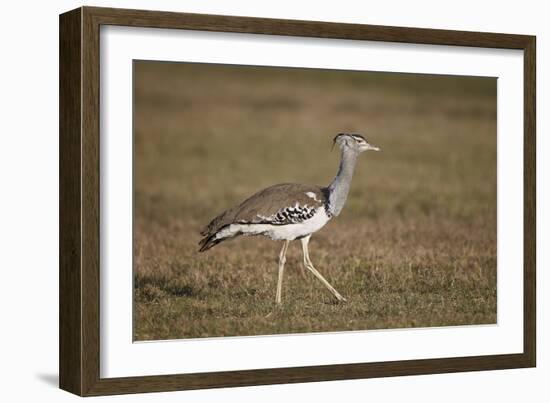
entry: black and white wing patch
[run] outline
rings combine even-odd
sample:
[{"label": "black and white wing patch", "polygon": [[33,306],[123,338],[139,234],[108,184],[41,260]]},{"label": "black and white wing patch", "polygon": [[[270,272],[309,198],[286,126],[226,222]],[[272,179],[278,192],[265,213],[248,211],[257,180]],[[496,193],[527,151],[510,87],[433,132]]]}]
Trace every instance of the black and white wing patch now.
[{"label": "black and white wing patch", "polygon": [[258,218],[261,223],[266,223],[274,225],[278,225],[297,224],[312,218],[316,212],[316,208],[307,205],[301,206],[298,202],[292,207],[286,207],[278,211],[269,217],[258,215]]}]

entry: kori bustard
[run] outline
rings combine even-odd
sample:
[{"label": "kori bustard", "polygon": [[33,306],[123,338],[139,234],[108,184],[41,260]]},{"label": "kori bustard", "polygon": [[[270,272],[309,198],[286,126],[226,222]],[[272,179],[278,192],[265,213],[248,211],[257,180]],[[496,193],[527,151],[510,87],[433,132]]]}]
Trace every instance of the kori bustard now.
[{"label": "kori bustard", "polygon": [[328,187],[323,187],[300,184],[278,184],[259,191],[238,205],[225,211],[216,217],[201,231],[200,252],[206,251],[221,242],[242,235],[263,235],[275,240],[284,240],[279,256],[276,303],[281,304],[282,284],[286,254],[290,241],[301,239],[304,266],[325,285],[338,301],[346,301],[344,297],[317,271],[310,260],[308,246],[311,235],[322,228],[331,218],[339,215],[346,201],[357,159],[360,153],[369,150],[379,151],[379,148],[369,144],[362,135],[357,134],[340,133],[332,141],[340,147],[341,157],[337,175]]}]

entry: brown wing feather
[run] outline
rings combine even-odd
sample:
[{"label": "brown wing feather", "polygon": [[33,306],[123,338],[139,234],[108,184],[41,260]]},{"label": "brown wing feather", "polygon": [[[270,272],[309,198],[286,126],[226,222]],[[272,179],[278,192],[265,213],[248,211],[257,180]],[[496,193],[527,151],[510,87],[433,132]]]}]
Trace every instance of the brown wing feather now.
[{"label": "brown wing feather", "polygon": [[[266,217],[270,217],[275,215],[281,210],[287,207],[293,207],[297,204],[301,206],[308,206],[311,208],[317,208],[324,205],[326,200],[323,189],[318,186],[314,186],[299,184],[279,184],[267,188],[260,191],[250,197],[237,206],[227,210],[216,217],[201,231],[201,235],[206,236],[213,234],[229,224],[236,223],[264,223]],[[306,194],[310,192],[315,194],[315,199]]]}]

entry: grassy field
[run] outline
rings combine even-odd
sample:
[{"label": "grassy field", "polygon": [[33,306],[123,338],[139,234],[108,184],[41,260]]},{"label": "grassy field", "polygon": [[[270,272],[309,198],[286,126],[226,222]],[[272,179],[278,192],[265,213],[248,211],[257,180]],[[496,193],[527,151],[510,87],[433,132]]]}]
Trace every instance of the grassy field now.
[{"label": "grassy field", "polygon": [[[143,340],[480,324],[496,323],[496,79],[456,77],[141,62],[135,62],[134,169],[134,339]],[[330,149],[333,135],[343,131],[363,133],[371,143],[382,148],[382,152],[361,154],[346,206],[341,214],[311,238],[310,255],[317,268],[349,302],[338,305],[315,277],[301,278],[301,253],[299,241],[290,244],[283,287],[283,307],[275,309],[277,258],[281,243],[258,237],[242,238],[221,244],[204,254],[197,253],[198,230],[214,216],[262,188],[276,183],[293,182],[326,185],[335,176],[339,155]]]}]

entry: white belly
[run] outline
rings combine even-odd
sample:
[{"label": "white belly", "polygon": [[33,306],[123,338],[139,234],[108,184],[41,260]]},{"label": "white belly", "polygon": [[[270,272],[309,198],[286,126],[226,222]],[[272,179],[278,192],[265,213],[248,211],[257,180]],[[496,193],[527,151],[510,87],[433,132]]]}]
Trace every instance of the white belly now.
[{"label": "white belly", "polygon": [[317,212],[309,219],[300,223],[282,225],[260,224],[232,224],[218,233],[217,237],[222,238],[230,237],[236,234],[249,235],[263,235],[275,240],[294,240],[306,236],[315,232],[322,228],[330,219],[326,213],[324,208],[319,208]]}]

